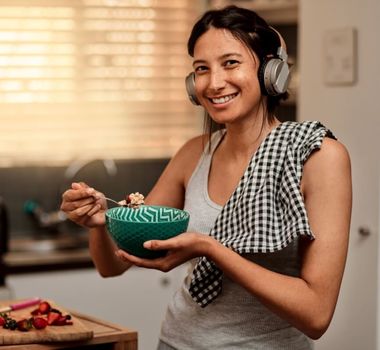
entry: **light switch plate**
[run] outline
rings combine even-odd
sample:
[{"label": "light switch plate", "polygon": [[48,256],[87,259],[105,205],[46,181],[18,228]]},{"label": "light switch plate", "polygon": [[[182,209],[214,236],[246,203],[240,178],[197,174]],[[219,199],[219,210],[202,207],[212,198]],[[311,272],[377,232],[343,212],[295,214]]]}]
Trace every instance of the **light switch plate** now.
[{"label": "light switch plate", "polygon": [[324,81],[326,85],[351,85],[355,83],[357,79],[357,34],[355,28],[350,27],[348,28],[340,28],[326,31],[324,36],[323,59],[323,63]]}]

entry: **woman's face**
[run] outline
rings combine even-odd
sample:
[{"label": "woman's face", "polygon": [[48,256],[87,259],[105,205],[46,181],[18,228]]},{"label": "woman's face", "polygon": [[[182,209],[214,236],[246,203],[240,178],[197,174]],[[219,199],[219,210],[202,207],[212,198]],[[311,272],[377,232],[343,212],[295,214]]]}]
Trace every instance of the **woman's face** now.
[{"label": "woman's face", "polygon": [[222,29],[217,29],[212,27],[197,40],[194,50],[194,60],[193,65],[195,73],[195,85],[197,97],[214,121],[221,124],[229,124],[244,120],[248,120],[252,118],[256,118],[259,110],[261,96],[260,87],[257,75],[259,64],[258,58],[240,41],[235,38],[228,30]]}]

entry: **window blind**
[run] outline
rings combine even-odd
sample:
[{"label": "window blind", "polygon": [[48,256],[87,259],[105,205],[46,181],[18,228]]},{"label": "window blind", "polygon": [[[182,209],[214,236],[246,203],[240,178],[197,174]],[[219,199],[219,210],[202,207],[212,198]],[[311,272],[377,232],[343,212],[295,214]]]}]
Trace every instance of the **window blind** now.
[{"label": "window blind", "polygon": [[184,85],[184,78],[192,67],[186,51],[186,42],[193,23],[203,10],[202,0],[0,0],[0,167],[23,165],[57,165],[66,164],[74,159],[110,158],[114,159],[170,157],[186,140],[200,132],[202,122],[193,106],[188,101]]}]

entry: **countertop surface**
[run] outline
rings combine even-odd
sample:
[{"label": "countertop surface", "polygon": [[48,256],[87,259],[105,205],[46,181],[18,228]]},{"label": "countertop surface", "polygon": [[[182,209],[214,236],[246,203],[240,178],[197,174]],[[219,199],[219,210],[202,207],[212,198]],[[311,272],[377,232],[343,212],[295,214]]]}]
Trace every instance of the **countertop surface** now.
[{"label": "countertop surface", "polygon": [[84,349],[88,348],[101,347],[102,345],[109,344],[108,349],[114,349],[137,350],[137,332],[133,330],[86,315],[70,310],[71,314],[81,321],[81,322],[85,327],[93,332],[93,337],[89,340],[66,342],[45,343],[33,344],[7,345],[0,347],[6,349],[30,350],[34,349],[36,350],[69,349],[69,348],[76,349]]},{"label": "countertop surface", "polygon": [[16,274],[21,273],[56,270],[82,268],[94,266],[89,253],[87,238],[84,234],[77,236],[63,236],[47,239],[35,239],[26,237],[11,239],[9,243],[9,251],[2,256],[2,275]]}]

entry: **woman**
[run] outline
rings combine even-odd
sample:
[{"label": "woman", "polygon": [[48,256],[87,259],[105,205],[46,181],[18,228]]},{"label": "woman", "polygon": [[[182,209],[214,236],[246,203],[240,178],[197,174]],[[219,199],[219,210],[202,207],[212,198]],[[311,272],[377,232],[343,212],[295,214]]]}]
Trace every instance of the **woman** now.
[{"label": "woman", "polygon": [[169,240],[144,242],[145,247],[153,250],[168,249],[167,256],[153,260],[144,260],[117,249],[105,230],[105,202],[102,194],[82,183],[75,183],[63,195],[62,208],[71,220],[90,229],[90,251],[95,264],[102,276],[117,276],[133,265],[167,271],[190,261],[190,272],[183,285],[174,295],[162,325],[159,349],[312,349],[312,340],[321,337],[328,327],[334,313],[344,269],[347,252],[351,205],[350,161],[346,150],[323,125],[317,122],[279,122],[273,113],[281,98],[285,98],[288,75],[285,51],[278,33],[252,11],[235,7],[206,12],[195,25],[188,41],[188,50],[193,59],[194,74],[187,79],[189,97],[205,109],[209,133],[190,140],[175,155],[146,199],[146,203],[183,208],[191,214],[188,232]]}]

